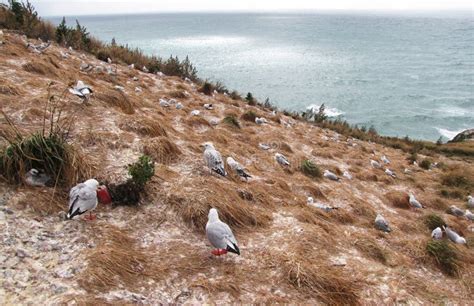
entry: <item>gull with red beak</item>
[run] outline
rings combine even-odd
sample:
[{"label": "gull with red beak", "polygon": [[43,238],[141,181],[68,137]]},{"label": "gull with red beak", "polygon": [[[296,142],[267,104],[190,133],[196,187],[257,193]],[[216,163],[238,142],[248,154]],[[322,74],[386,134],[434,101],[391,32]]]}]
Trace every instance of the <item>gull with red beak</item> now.
[{"label": "gull with red beak", "polygon": [[82,183],[78,184],[70,190],[69,197],[69,210],[67,214],[67,219],[71,219],[78,215],[85,214],[83,213],[89,212],[89,216],[85,219],[91,220],[95,219],[95,215],[92,215],[92,211],[97,207],[98,201],[97,192],[99,188],[99,182],[94,179],[90,179]]}]

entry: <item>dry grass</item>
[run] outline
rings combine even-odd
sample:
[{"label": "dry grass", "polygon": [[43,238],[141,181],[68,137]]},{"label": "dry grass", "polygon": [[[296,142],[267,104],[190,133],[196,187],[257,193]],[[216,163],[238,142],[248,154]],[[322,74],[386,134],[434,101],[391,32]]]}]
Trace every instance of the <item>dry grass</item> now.
[{"label": "dry grass", "polygon": [[23,65],[22,67],[25,71],[42,75],[49,77],[56,77],[58,76],[55,68],[52,64],[48,63],[39,62],[35,61],[36,62],[30,62]]},{"label": "dry grass", "polygon": [[12,84],[2,84],[4,85],[0,85],[0,94],[8,96],[17,96],[22,94],[22,91],[16,86]]},{"label": "dry grass", "polygon": [[122,92],[118,90],[104,90],[100,92],[94,93],[94,97],[99,100],[105,102],[107,105],[121,109],[123,113],[128,114],[134,114],[135,110],[134,103]]},{"label": "dry grass", "polygon": [[187,98],[186,94],[182,91],[180,90],[174,90],[176,91],[172,91],[167,94],[172,98],[179,99],[183,99]]},{"label": "dry grass", "polygon": [[409,197],[406,193],[398,191],[391,191],[387,193],[386,192],[385,197],[390,205],[397,208],[408,209],[410,209],[409,198]]},{"label": "dry grass", "polygon": [[17,202],[22,208],[29,207],[36,213],[43,216],[52,215],[56,214],[65,209],[65,199],[67,199],[67,193],[60,190],[55,190],[51,188],[46,188],[42,189],[38,189],[34,190],[29,189],[24,191],[24,196]]},{"label": "dry grass", "polygon": [[387,256],[387,252],[379,246],[379,245],[374,239],[370,238],[366,237],[368,238],[361,238],[354,241],[354,246],[363,254],[369,258],[379,262],[385,265],[386,265],[388,260]]},{"label": "dry grass", "polygon": [[[227,185],[219,184],[216,178],[202,178],[195,180],[189,180],[185,183],[175,187],[170,194],[168,201],[184,222],[192,226],[200,232],[204,229],[208,219],[208,213],[211,208],[216,208],[221,219],[234,229],[243,229],[253,227],[267,226],[272,219],[271,213],[241,198],[237,190]],[[206,186],[206,188],[196,188],[196,186]],[[261,196],[269,196],[262,193]]]},{"label": "dry grass", "polygon": [[255,123],[255,118],[256,120],[257,114],[255,112],[250,110],[241,115],[241,119],[245,121],[251,122]]},{"label": "dry grass", "polygon": [[198,116],[192,116],[185,121],[188,126],[195,127],[203,126],[206,127],[211,127],[211,125],[207,120],[202,117]]},{"label": "dry grass", "polygon": [[162,137],[153,138],[145,141],[143,148],[143,153],[152,157],[155,162],[162,164],[169,164],[175,162],[179,157],[182,153],[176,144],[172,143],[167,137],[161,136]]},{"label": "dry grass", "polygon": [[144,118],[139,121],[130,119],[125,120],[118,125],[123,130],[136,133],[142,136],[157,137],[162,136],[167,137],[167,133],[165,129],[158,119]]}]

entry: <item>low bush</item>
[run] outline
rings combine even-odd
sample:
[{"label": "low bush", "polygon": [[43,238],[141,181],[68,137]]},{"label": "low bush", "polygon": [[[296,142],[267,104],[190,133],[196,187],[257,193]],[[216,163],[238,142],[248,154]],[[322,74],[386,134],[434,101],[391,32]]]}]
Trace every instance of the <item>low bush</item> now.
[{"label": "low bush", "polygon": [[233,115],[227,115],[222,121],[230,126],[240,129],[241,128],[240,123],[237,118]]},{"label": "low bush", "polygon": [[314,178],[321,178],[322,176],[322,174],[320,168],[314,163],[310,160],[304,160],[301,164],[300,168],[302,173],[304,173],[306,176]]},{"label": "low bush", "polygon": [[132,179],[134,183],[139,186],[144,187],[147,182],[153,177],[154,173],[154,163],[150,157],[146,155],[142,155],[137,162],[128,165],[128,172]]},{"label": "low bush", "polygon": [[434,214],[430,214],[426,216],[424,222],[425,224],[431,231],[439,227],[445,226],[446,224],[442,218],[438,215]]},{"label": "low bush", "polygon": [[251,122],[255,122],[255,118],[257,117],[256,113],[253,111],[249,111],[245,112],[245,113],[241,115],[241,119],[247,121]]},{"label": "low bush", "polygon": [[432,161],[429,159],[424,159],[420,162],[419,166],[424,169],[427,170],[429,170],[432,164]]},{"label": "low bush", "polygon": [[457,260],[457,253],[455,249],[450,245],[448,241],[444,240],[430,240],[427,244],[426,249],[427,253],[433,257],[441,270],[448,275],[453,276],[458,275],[459,266]]}]

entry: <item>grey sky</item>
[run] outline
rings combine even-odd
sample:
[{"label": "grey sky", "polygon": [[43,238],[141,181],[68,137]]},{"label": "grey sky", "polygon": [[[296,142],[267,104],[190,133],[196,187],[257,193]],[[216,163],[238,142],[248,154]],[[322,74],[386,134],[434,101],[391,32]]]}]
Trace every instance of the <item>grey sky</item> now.
[{"label": "grey sky", "polygon": [[129,1],[121,0],[117,1],[109,0],[90,1],[86,0],[31,0],[41,15],[46,16],[72,15],[103,14],[156,12],[191,11],[267,11],[302,10],[308,9],[313,10],[382,10],[386,11],[413,10],[433,10],[437,11],[448,10],[473,10],[473,0],[328,0],[229,0],[137,0]]}]

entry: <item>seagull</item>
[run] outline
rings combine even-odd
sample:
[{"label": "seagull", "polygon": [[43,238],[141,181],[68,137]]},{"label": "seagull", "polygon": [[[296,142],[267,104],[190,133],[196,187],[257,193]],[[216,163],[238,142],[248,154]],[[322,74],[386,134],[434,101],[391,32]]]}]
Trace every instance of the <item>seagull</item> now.
[{"label": "seagull", "polygon": [[143,66],[142,71],[146,73],[150,72],[149,71],[146,66]]},{"label": "seagull", "polygon": [[34,168],[31,168],[26,174],[25,183],[30,186],[39,187],[43,187],[50,184],[51,182],[51,177],[44,173]]},{"label": "seagull", "polygon": [[237,241],[234,236],[231,229],[226,223],[222,222],[219,218],[217,209],[211,208],[208,215],[208,221],[206,225],[206,235],[209,241],[216,249],[211,252],[214,255],[218,256],[226,254],[227,252],[231,252],[240,255],[240,250]]},{"label": "seagull", "polygon": [[91,65],[87,63],[82,62],[80,66],[80,70],[83,71],[87,72],[92,70],[94,67]]},{"label": "seagull", "polygon": [[323,176],[331,180],[335,181],[339,181],[340,179],[337,175],[332,172],[328,170],[324,170]]},{"label": "seagull", "polygon": [[443,233],[442,229],[439,227],[436,228],[432,231],[431,236],[432,238],[438,240],[442,239]]},{"label": "seagull", "polygon": [[177,103],[175,107],[176,107],[177,110],[179,110],[183,108],[183,107],[182,103]]},{"label": "seagull", "polygon": [[125,91],[125,88],[124,87],[119,85],[115,85],[114,88],[115,89],[121,91]]},{"label": "seagull", "polygon": [[69,92],[83,99],[84,100],[88,100],[89,95],[93,92],[91,88],[83,83],[82,81],[78,80],[76,86],[72,87],[74,88],[69,88]]},{"label": "seagull", "polygon": [[288,160],[284,155],[280,153],[276,153],[275,156],[276,161],[280,164],[284,166],[289,166],[290,164]]},{"label": "seagull", "polygon": [[204,106],[203,107],[207,110],[212,110],[213,109],[213,105],[211,104],[204,104]]},{"label": "seagull", "polygon": [[263,150],[269,150],[270,148],[271,147],[267,144],[261,143],[259,143],[259,148]]},{"label": "seagull", "polygon": [[409,174],[413,172],[409,169],[407,167],[406,169],[405,167],[404,172],[405,174]]},{"label": "seagull", "polygon": [[392,171],[390,169],[386,168],[385,171],[385,173],[393,178],[396,178],[396,174]]},{"label": "seagull", "polygon": [[133,64],[128,65],[129,70],[130,69],[134,69],[135,67],[136,66],[132,63]]},{"label": "seagull", "polygon": [[141,87],[137,87],[139,86],[135,87],[135,92],[139,93],[143,91],[142,90]]},{"label": "seagull", "polygon": [[208,168],[212,171],[213,171],[222,176],[227,176],[227,172],[225,170],[223,161],[221,155],[214,147],[212,143],[208,142],[207,142],[203,144],[204,150],[204,161],[205,161]]},{"label": "seagull", "polygon": [[466,210],[465,215],[468,220],[473,221],[474,221],[474,214],[467,209]]},{"label": "seagull", "polygon": [[468,197],[467,207],[468,206],[470,208],[474,208],[474,196],[473,198],[470,194]]},{"label": "seagull", "polygon": [[390,164],[390,160],[384,155],[381,157],[381,161],[386,164]]},{"label": "seagull", "polygon": [[200,113],[200,111],[198,110],[193,110],[192,112],[191,110],[191,115],[194,116],[198,116]]},{"label": "seagull", "polygon": [[347,170],[343,172],[343,176],[348,179],[351,180],[352,180],[353,177],[352,176],[349,172],[349,170],[348,172]]},{"label": "seagull", "polygon": [[109,56],[107,59],[107,62],[110,64],[112,64],[112,60]]},{"label": "seagull", "polygon": [[69,56],[70,55],[66,52],[60,51],[60,54],[63,59],[67,59]]},{"label": "seagull", "polygon": [[329,212],[334,209],[339,209],[336,207],[332,207],[324,204],[318,203],[314,203],[314,199],[312,197],[308,197],[307,200],[307,204],[323,210],[326,212]]},{"label": "seagull", "polygon": [[449,209],[449,213],[458,217],[460,217],[464,216],[464,212],[461,209],[454,205],[451,205]]},{"label": "seagull", "polygon": [[44,52],[51,44],[51,42],[47,42],[49,43],[42,43],[38,45],[36,45],[29,43],[27,44],[27,48],[30,49],[34,52],[40,54]]},{"label": "seagull", "polygon": [[373,168],[375,168],[380,169],[381,167],[380,163],[374,160],[370,160],[370,163]]},{"label": "seagull", "polygon": [[262,117],[257,117],[255,118],[255,122],[257,125],[261,125],[265,123],[268,123],[266,119]]},{"label": "seagull", "polygon": [[376,228],[385,232],[391,232],[391,229],[388,223],[381,214],[377,214],[377,215],[375,219],[375,226]]},{"label": "seagull", "polygon": [[412,207],[417,208],[423,208],[422,204],[417,200],[413,194],[409,194],[409,203]]},{"label": "seagull", "polygon": [[232,158],[232,157],[228,156],[226,162],[227,160],[227,163],[232,170],[236,171],[238,175],[246,180],[249,180],[247,179],[252,177],[248,174],[248,172],[247,174],[243,166]]},{"label": "seagull", "polygon": [[443,227],[444,229],[448,238],[452,241],[459,244],[466,244],[466,241],[464,237],[462,237],[457,233],[453,230],[451,230],[447,225],[445,229],[443,225]]},{"label": "seagull", "polygon": [[97,196],[97,192],[99,185],[98,181],[94,179],[90,179],[82,183],[78,184],[70,190],[69,197],[69,210],[67,214],[67,219],[72,219],[75,215],[80,215],[88,211],[89,211],[89,220],[92,220],[96,217],[92,215],[92,211],[97,207],[98,201]]},{"label": "seagull", "polygon": [[168,101],[164,99],[159,99],[159,105],[163,107],[169,107],[170,105],[169,101]]}]

